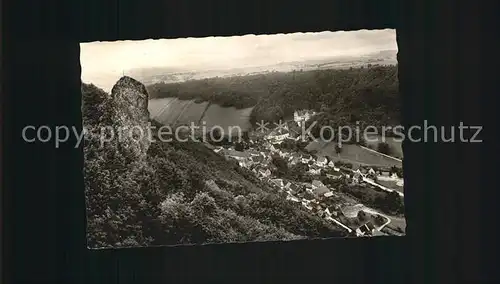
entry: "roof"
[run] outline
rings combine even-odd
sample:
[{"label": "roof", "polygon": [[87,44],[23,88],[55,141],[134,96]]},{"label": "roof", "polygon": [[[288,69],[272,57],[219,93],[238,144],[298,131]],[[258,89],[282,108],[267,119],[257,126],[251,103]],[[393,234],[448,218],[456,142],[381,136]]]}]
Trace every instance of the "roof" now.
[{"label": "roof", "polygon": [[360,204],[352,206],[346,206],[342,208],[342,213],[347,217],[356,217],[359,211],[363,209],[364,206]]},{"label": "roof", "polygon": [[372,234],[374,236],[385,236],[388,235],[380,231],[376,230],[374,230]]},{"label": "roof", "polygon": [[262,156],[254,156],[250,158],[255,162],[260,162],[264,161],[264,157]]},{"label": "roof", "polygon": [[243,157],[245,158],[251,156],[248,153],[239,151],[226,149],[224,152],[226,155],[236,157]]},{"label": "roof", "polygon": [[216,149],[214,148],[216,147],[210,144],[211,143],[204,142],[204,145],[208,148],[212,150]]},{"label": "roof", "polygon": [[246,152],[251,155],[258,156],[262,154],[258,151],[254,150],[247,150]]},{"label": "roof", "polygon": [[375,226],[370,222],[368,222],[364,225],[371,230],[375,229]]},{"label": "roof", "polygon": [[327,157],[321,156],[319,157],[318,157],[317,161],[323,163],[324,163],[328,162],[326,158]]},{"label": "roof", "polygon": [[313,180],[312,185],[318,187],[324,187],[325,185],[319,180]]},{"label": "roof", "polygon": [[363,224],[360,228],[359,226],[360,231],[362,231],[364,233],[371,233],[371,230],[367,227],[366,223],[364,226]]},{"label": "roof", "polygon": [[319,195],[323,195],[331,191],[325,186],[321,186],[323,187],[318,187],[314,189],[314,192]]},{"label": "roof", "polygon": [[342,173],[341,173],[337,171],[330,171],[326,174],[328,175],[337,176],[342,176]]}]

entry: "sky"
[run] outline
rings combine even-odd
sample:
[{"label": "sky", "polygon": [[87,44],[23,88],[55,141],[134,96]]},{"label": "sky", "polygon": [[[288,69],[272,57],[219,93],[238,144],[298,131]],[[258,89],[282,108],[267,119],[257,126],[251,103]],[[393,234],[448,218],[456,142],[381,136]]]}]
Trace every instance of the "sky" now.
[{"label": "sky", "polygon": [[165,67],[179,69],[179,71],[196,71],[250,67],[267,66],[284,62],[303,61],[339,56],[358,56],[384,50],[397,50],[396,33],[392,28],[383,30],[370,30],[305,33],[300,33],[265,35],[252,35],[225,37],[188,38],[172,39],[80,43],[81,53],[82,81],[86,83],[92,83],[104,89],[110,89],[123,73],[130,69],[139,68]]}]

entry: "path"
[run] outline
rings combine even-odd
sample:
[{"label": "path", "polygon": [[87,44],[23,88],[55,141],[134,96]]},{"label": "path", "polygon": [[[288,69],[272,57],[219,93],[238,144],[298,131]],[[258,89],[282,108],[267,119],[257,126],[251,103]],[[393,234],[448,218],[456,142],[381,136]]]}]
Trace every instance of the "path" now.
[{"label": "path", "polygon": [[351,229],[342,223],[331,217],[327,217],[326,219],[334,222],[345,229],[350,233],[352,232],[352,229]]},{"label": "path", "polygon": [[388,188],[377,183],[372,180],[365,177],[362,177],[363,181],[370,184],[374,186],[376,186],[380,188],[385,191],[392,192],[396,192],[402,197],[404,197],[404,193],[400,192],[399,191]]},{"label": "path", "polygon": [[380,227],[376,228],[379,232],[380,231],[391,222],[391,217],[388,216],[379,212],[378,211],[371,208],[367,207],[363,205],[362,209],[361,210],[367,213],[374,215],[379,215],[387,219],[387,222],[381,225]]},{"label": "path", "polygon": [[378,154],[386,157],[389,158],[393,159],[397,161],[402,162],[402,160],[389,155],[384,154],[382,153],[369,148],[359,145],[361,148]]},{"label": "path", "polygon": [[[161,116],[163,113],[172,102],[176,100],[175,98],[171,100],[163,106],[157,114],[158,115],[156,115],[151,119],[155,119]],[[148,103],[149,105],[149,102]]]}]

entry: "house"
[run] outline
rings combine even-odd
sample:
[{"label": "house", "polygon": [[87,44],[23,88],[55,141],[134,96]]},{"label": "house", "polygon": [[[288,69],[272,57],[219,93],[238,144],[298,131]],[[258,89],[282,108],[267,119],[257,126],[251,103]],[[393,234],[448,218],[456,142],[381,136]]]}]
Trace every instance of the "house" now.
[{"label": "house", "polygon": [[327,215],[329,217],[336,217],[338,216],[337,209],[336,209],[332,206],[331,206],[325,209],[326,216]]},{"label": "house", "polygon": [[259,171],[260,173],[263,177],[267,177],[271,176],[271,171],[268,169],[264,170],[261,170]]},{"label": "house", "polygon": [[321,173],[321,169],[319,168],[314,167],[310,167],[308,172],[314,175],[320,175]]},{"label": "house", "polygon": [[335,168],[335,165],[333,161],[329,161],[327,165],[329,166],[327,167],[334,168]]},{"label": "house", "polygon": [[327,193],[331,191],[319,180],[314,180],[312,184],[312,191],[316,197],[324,196]]},{"label": "house", "polygon": [[273,183],[281,188],[285,187],[284,186],[283,180],[281,179],[272,179],[271,182],[273,182]]},{"label": "house", "polygon": [[372,168],[371,167],[368,171],[368,174],[375,175],[376,175],[376,173],[374,169]]},{"label": "house", "polygon": [[378,172],[378,176],[385,177],[390,177],[390,171],[386,170],[379,170]]},{"label": "house", "polygon": [[284,189],[290,189],[291,183],[290,182],[286,182],[285,184],[284,182]]},{"label": "house", "polygon": [[321,167],[322,167],[326,166],[327,162],[327,158],[323,156],[319,157],[318,158],[316,161],[316,165],[317,165]]},{"label": "house", "polygon": [[221,151],[225,149],[222,147],[218,147],[212,150],[216,153],[222,152]]},{"label": "house", "polygon": [[264,161],[264,157],[260,155],[258,156],[253,156],[250,158],[252,162],[257,163],[262,163]]},{"label": "house", "polygon": [[329,197],[333,196],[333,192],[329,191],[328,192],[324,194],[324,197],[328,198]]},{"label": "house", "polygon": [[297,184],[293,183],[291,184],[290,184],[289,188],[292,192],[296,193],[296,192],[300,191],[300,188]]},{"label": "house", "polygon": [[290,200],[294,202],[299,202],[301,201],[297,198],[293,196],[289,195],[286,197],[286,200]]},{"label": "house", "polygon": [[391,178],[395,179],[399,179],[398,175],[396,175],[398,174],[394,172],[393,174],[392,172]]},{"label": "house", "polygon": [[358,171],[364,176],[368,173],[368,172],[369,171],[364,168],[359,168]]},{"label": "house", "polygon": [[338,179],[342,177],[342,174],[339,172],[329,172],[331,173],[327,173],[326,176],[330,179],[334,180]]}]

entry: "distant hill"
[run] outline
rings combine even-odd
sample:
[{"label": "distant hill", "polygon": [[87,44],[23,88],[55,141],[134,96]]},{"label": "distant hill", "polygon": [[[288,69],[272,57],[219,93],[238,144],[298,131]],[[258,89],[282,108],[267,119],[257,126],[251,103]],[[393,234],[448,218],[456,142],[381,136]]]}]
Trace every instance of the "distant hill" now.
[{"label": "distant hill", "polygon": [[312,214],[303,207],[287,200],[268,185],[260,181],[249,171],[240,167],[236,161],[226,159],[210,150],[203,143],[187,142],[161,142],[153,130],[153,142],[142,139],[137,142],[127,139],[120,141],[116,139],[102,145],[98,130],[109,125],[117,130],[125,126],[152,124],[157,127],[161,125],[156,122],[148,121],[149,113],[147,106],[149,95],[142,84],[129,77],[122,77],[109,94],[92,85],[82,84],[82,111],[84,127],[90,131],[85,140],[84,151],[85,160],[84,169],[86,195],[88,244],[90,248],[213,243],[302,239],[307,237],[316,238],[344,236],[344,232],[334,224]]},{"label": "distant hill", "polygon": [[[389,65],[381,66],[374,64],[369,67],[331,68],[325,68],[306,71],[278,72],[241,76],[211,78],[175,83],[158,83],[146,85],[152,99],[174,97],[183,100],[195,100],[199,102],[206,101],[228,107],[245,108],[254,107],[251,118],[253,124],[262,120],[272,122],[292,115],[295,110],[306,108],[329,114],[335,125],[359,122],[375,126],[400,124],[400,101],[398,81],[397,65]],[[383,58],[390,57],[396,53],[387,51],[378,53],[370,58]],[[318,65],[327,63],[316,62]]]},{"label": "distant hill", "polygon": [[225,77],[240,76],[264,74],[274,72],[289,72],[294,70],[299,71],[299,70],[306,71],[327,68],[343,68],[358,67],[369,64],[374,64],[393,65],[397,64],[397,50],[386,50],[367,54],[363,56],[348,56],[326,57],[321,59],[289,62],[283,62],[278,64],[266,66],[233,68],[231,69],[209,70],[183,70],[180,68],[160,67],[133,69],[127,70],[127,75],[137,79],[147,85],[158,83],[177,83],[192,80],[197,80],[216,77]]}]

